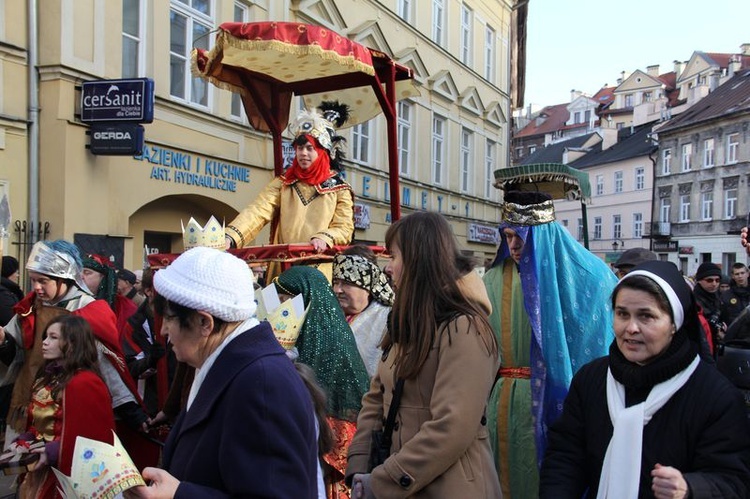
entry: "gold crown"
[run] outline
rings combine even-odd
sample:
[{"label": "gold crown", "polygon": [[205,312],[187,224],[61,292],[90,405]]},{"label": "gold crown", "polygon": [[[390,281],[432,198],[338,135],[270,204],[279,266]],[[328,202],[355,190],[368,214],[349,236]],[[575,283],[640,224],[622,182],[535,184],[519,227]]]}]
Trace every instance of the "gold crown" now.
[{"label": "gold crown", "polygon": [[70,477],[56,469],[52,468],[57,477],[63,497],[71,498],[84,497],[113,497],[129,488],[146,485],[137,468],[117,437],[113,432],[114,445],[78,436],[75,443]]},{"label": "gold crown", "polygon": [[274,283],[256,293],[257,306],[256,313],[258,320],[267,320],[271,326],[278,341],[285,350],[289,350],[295,346],[309,309],[305,309],[302,295],[297,295],[281,304]]},{"label": "gold crown", "polygon": [[211,217],[203,228],[192,216],[186,226],[181,222],[183,233],[183,242],[185,251],[198,246],[212,248],[222,250],[226,249],[224,226],[218,222],[214,216]]}]

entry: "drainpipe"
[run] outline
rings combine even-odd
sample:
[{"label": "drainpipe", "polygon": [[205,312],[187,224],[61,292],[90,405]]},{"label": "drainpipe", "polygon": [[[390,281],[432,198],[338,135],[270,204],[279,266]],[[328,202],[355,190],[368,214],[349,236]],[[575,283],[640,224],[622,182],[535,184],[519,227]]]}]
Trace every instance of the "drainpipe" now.
[{"label": "drainpipe", "polygon": [[28,0],[28,45],[27,58],[28,80],[28,141],[29,185],[29,209],[30,235],[32,244],[38,240],[39,234],[39,132],[38,120],[39,116],[39,100],[38,96],[39,86],[37,67],[38,65],[37,0]]}]

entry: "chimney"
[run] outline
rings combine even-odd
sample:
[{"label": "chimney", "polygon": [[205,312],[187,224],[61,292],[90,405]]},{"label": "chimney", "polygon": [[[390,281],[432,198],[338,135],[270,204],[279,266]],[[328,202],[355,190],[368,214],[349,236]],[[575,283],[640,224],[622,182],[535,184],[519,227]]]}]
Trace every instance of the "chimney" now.
[{"label": "chimney", "polygon": [[617,143],[618,137],[618,130],[615,128],[600,128],[599,133],[602,138],[602,150],[605,150]]},{"label": "chimney", "polygon": [[674,71],[676,76],[676,80],[679,80],[680,77],[685,68],[686,64],[686,62],[678,61],[679,60],[675,60],[673,61],[674,65]]},{"label": "chimney", "polygon": [[[729,78],[742,69],[742,55],[738,54],[734,54],[730,56],[729,63],[728,74]],[[750,44],[745,44],[749,46]]]},{"label": "chimney", "polygon": [[740,49],[741,55],[743,55],[750,56],[750,43],[744,43],[740,45]]},{"label": "chimney", "polygon": [[657,64],[658,65],[653,65],[647,66],[647,74],[655,78],[659,76],[659,65]]},{"label": "chimney", "polygon": [[570,94],[570,101],[572,102],[583,94],[583,92],[579,90],[573,89],[571,89]]}]

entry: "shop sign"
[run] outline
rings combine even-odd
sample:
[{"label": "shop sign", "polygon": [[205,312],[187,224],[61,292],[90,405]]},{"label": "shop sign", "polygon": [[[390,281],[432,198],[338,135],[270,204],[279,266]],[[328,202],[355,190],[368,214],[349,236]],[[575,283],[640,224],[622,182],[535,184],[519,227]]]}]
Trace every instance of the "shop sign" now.
[{"label": "shop sign", "polygon": [[291,141],[287,140],[282,140],[282,148],[283,168],[284,172],[292,165],[295,155],[295,150],[293,145]]},{"label": "shop sign", "polygon": [[661,241],[653,240],[653,252],[678,252],[678,241]]},{"label": "shop sign", "polygon": [[97,155],[137,155],[142,154],[144,143],[144,129],[141,125],[128,123],[119,123],[117,124],[93,124],[87,133],[91,139],[88,147],[91,153]]},{"label": "shop sign", "polygon": [[683,246],[679,248],[679,254],[682,255],[693,255],[694,253],[694,246]]},{"label": "shop sign", "polygon": [[467,241],[473,242],[496,245],[499,243],[499,232],[497,227],[473,223],[469,223],[467,226]]},{"label": "shop sign", "polygon": [[189,185],[230,192],[237,192],[238,183],[250,183],[250,172],[249,168],[189,153],[174,150],[156,145],[146,144],[143,148],[142,154],[135,155],[134,159],[151,165],[150,180],[161,181]]},{"label": "shop sign", "polygon": [[354,225],[355,229],[369,229],[370,225],[370,206],[365,204],[356,203],[354,205]]},{"label": "shop sign", "polygon": [[153,119],[154,95],[154,83],[152,79],[146,78],[136,79],[103,80],[84,82],[82,87],[81,98],[81,119],[84,123],[105,122],[120,122],[125,121],[143,123],[151,123]]}]

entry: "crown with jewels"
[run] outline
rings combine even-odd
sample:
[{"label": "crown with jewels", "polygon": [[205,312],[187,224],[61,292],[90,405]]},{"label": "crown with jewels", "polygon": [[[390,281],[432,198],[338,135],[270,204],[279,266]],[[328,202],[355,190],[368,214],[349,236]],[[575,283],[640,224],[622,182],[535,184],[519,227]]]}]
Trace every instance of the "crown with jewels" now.
[{"label": "crown with jewels", "polygon": [[70,477],[56,469],[52,468],[58,479],[59,487],[62,496],[68,499],[79,498],[106,498],[113,497],[130,488],[138,486],[145,486],[145,482],[119,440],[113,431],[113,445],[79,436],[76,439]]},{"label": "crown with jewels", "polygon": [[295,346],[308,311],[304,306],[304,301],[301,294],[295,296],[281,304],[275,285],[272,283],[255,295],[257,304],[256,315],[259,320],[267,320],[271,326],[278,341],[285,350],[290,350]]},{"label": "crown with jewels", "polygon": [[224,226],[218,222],[214,216],[211,217],[203,228],[192,216],[186,226],[182,224],[184,250],[186,251],[192,248],[200,246],[217,249],[222,251],[226,249]]}]

